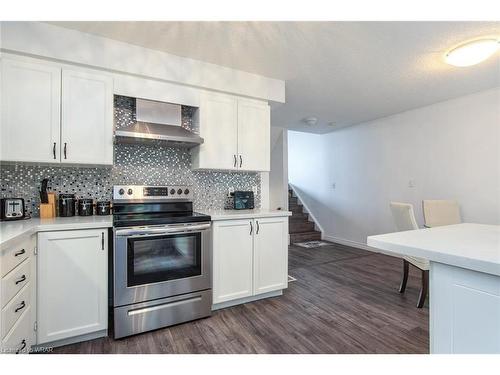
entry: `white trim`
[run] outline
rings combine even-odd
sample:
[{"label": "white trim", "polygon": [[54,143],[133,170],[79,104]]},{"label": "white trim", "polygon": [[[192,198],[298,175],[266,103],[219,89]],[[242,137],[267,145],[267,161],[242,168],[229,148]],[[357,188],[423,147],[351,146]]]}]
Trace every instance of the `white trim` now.
[{"label": "white trim", "polygon": [[271,78],[193,59],[183,57],[95,35],[40,22],[1,22],[1,51],[16,53],[63,62],[82,65],[103,70],[147,78],[244,96],[284,103],[285,99],[285,81]]},{"label": "white trim", "polygon": [[364,243],[362,243],[355,241],[344,239],[330,235],[323,235],[322,239],[330,242],[337,243],[343,245],[361,249],[364,250],[376,253],[379,253],[390,256],[397,257],[397,254],[396,254],[392,252],[382,250],[377,248],[371,247]]},{"label": "white trim", "polygon": [[309,215],[309,219],[308,221],[314,222],[316,230],[321,232],[321,238],[324,239],[324,231],[318,220],[317,220],[312,212],[308,207],[297,191],[292,184],[288,184],[293,193],[293,195],[297,197],[303,207],[305,212]]}]

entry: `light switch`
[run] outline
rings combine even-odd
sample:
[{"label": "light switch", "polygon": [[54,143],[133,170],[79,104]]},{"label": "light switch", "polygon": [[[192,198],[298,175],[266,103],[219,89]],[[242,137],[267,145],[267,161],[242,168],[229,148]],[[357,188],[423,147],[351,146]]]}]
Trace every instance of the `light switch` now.
[{"label": "light switch", "polygon": [[411,188],[415,187],[416,184],[415,181],[416,180],[410,179],[408,183],[408,187]]}]

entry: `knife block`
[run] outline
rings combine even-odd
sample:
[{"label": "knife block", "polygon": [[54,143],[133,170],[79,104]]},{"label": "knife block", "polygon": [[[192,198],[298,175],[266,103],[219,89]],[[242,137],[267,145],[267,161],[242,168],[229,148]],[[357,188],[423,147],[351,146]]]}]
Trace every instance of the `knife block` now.
[{"label": "knife block", "polygon": [[40,204],[40,218],[54,218],[56,215],[56,200],[55,193],[48,193],[48,203],[45,204],[43,203]]}]

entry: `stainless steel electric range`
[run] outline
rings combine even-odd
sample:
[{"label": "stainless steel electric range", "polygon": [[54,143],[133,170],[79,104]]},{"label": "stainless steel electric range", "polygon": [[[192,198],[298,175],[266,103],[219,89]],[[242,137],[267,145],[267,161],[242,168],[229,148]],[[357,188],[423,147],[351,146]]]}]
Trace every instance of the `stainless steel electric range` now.
[{"label": "stainless steel electric range", "polygon": [[192,203],[192,188],[185,186],[113,186],[113,231],[114,235],[113,268],[113,311],[114,337],[119,338],[208,316],[211,314],[212,295],[211,286],[211,247],[210,243],[211,227],[210,216],[193,212]]}]

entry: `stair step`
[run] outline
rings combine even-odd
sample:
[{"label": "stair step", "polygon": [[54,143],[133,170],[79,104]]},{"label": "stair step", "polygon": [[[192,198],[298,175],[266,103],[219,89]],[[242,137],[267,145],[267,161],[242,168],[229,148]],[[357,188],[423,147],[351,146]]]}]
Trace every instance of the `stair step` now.
[{"label": "stair step", "polygon": [[303,212],[292,212],[292,216],[289,216],[289,220],[306,220],[306,222],[309,218],[309,217],[308,213],[306,213],[302,211]]},{"label": "stair step", "polygon": [[289,206],[289,211],[292,211],[293,214],[300,214],[304,213],[303,210],[303,206],[299,205],[291,205],[293,206]]},{"label": "stair step", "polygon": [[297,197],[289,196],[288,200],[289,204],[289,205],[298,204],[298,199]]},{"label": "stair step", "polygon": [[310,231],[312,232],[294,233],[290,233],[290,239],[291,243],[303,242],[315,240],[321,240],[321,233],[317,231]]},{"label": "stair step", "polygon": [[313,222],[311,222],[304,220],[291,220],[293,221],[289,221],[289,234],[309,232],[314,231],[315,227]]}]

